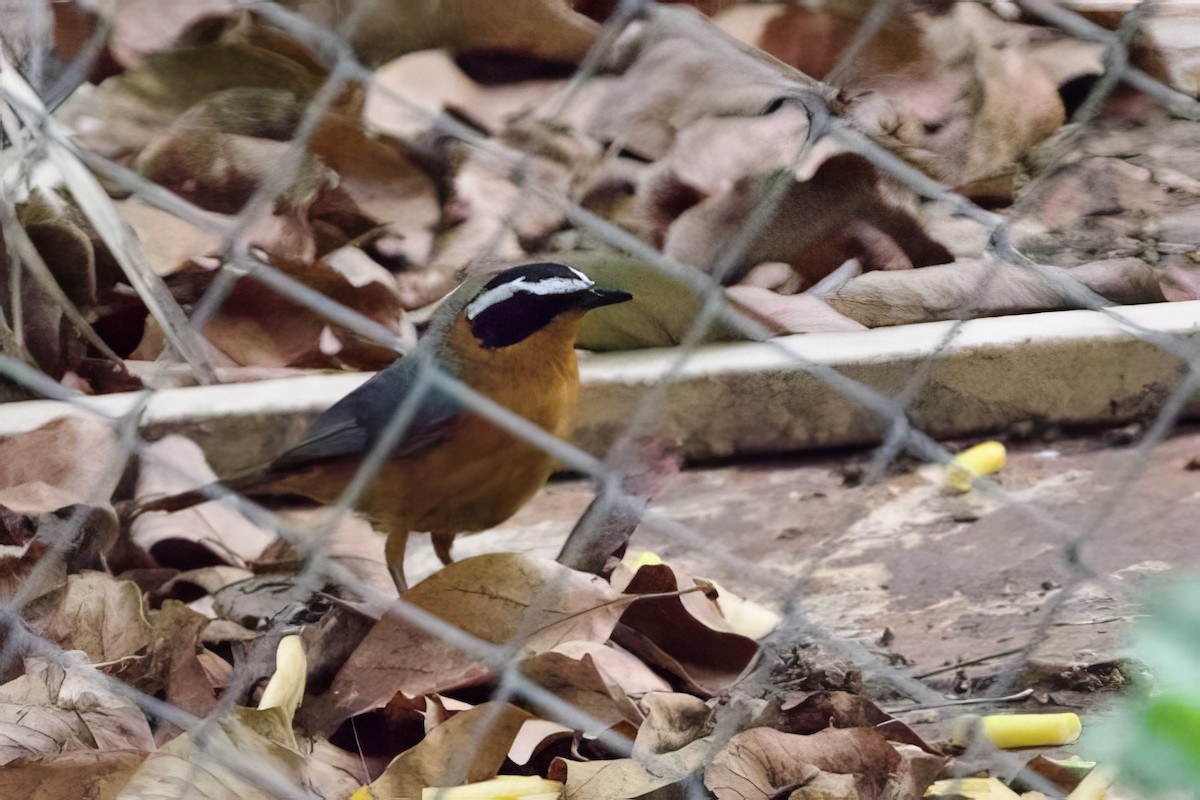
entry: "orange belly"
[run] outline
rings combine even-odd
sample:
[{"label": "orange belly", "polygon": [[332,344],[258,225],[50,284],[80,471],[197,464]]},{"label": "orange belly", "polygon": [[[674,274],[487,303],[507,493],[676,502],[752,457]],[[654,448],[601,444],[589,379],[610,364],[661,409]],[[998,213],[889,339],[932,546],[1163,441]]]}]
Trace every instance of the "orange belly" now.
[{"label": "orange belly", "polygon": [[[465,413],[437,444],[416,455],[389,460],[355,507],[387,533],[429,532],[442,537],[485,530],[507,520],[536,493],[552,472],[556,461],[543,451],[473,413]],[[460,366],[463,380],[480,392],[560,438],[570,434],[578,395],[578,368],[573,348],[573,330],[565,337],[555,323],[524,342],[501,350],[471,352],[463,345],[455,352],[466,353]],[[273,483],[271,490],[297,493],[323,503],[333,503],[354,475],[360,456],[319,464],[293,473]],[[577,328],[578,319],[566,319],[562,322]],[[544,333],[556,346],[540,341]]]}]

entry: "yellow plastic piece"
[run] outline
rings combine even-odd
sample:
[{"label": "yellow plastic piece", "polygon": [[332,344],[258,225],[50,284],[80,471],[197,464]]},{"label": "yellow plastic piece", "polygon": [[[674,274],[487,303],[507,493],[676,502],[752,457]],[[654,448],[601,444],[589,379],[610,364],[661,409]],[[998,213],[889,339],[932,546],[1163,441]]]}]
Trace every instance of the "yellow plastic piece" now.
[{"label": "yellow plastic piece", "polygon": [[276,670],[265,688],[258,707],[259,711],[277,707],[284,708],[289,724],[304,695],[307,668],[306,659],[301,638],[297,635],[289,635],[282,638],[277,646],[276,661]]},{"label": "yellow plastic piece", "polygon": [[646,566],[659,565],[664,563],[661,557],[655,552],[645,551],[638,554],[629,566],[635,571],[642,566]]},{"label": "yellow plastic piece", "polygon": [[924,794],[925,798],[957,798],[964,797],[973,800],[1017,800],[1019,795],[995,777],[986,778],[967,778],[951,779],[938,781],[928,787]]},{"label": "yellow plastic piece", "polygon": [[995,473],[1005,466],[1007,454],[1005,446],[996,440],[989,440],[967,449],[952,459],[946,469],[945,484],[952,491],[962,493],[970,490],[974,478]]},{"label": "yellow plastic piece", "polygon": [[1113,783],[1116,777],[1116,770],[1106,765],[1102,765],[1097,767],[1085,776],[1068,796],[1066,800],[1103,800],[1107,790]]},{"label": "yellow plastic piece", "polygon": [[741,597],[729,591],[722,585],[714,581],[713,584],[719,593],[716,602],[726,621],[734,632],[756,640],[762,639],[773,631],[782,620],[781,616],[763,605]]},{"label": "yellow plastic piece", "polygon": [[532,776],[499,776],[487,781],[453,787],[439,788],[426,788],[422,790],[421,800],[560,800],[563,794],[564,784]]},{"label": "yellow plastic piece", "polygon": [[968,716],[956,720],[951,737],[956,744],[965,745],[969,742],[974,726],[978,725],[981,732],[998,748],[1009,749],[1027,747],[1064,745],[1076,741],[1081,734],[1082,725],[1078,715],[1069,712],[1050,714],[1005,714],[980,717]]}]

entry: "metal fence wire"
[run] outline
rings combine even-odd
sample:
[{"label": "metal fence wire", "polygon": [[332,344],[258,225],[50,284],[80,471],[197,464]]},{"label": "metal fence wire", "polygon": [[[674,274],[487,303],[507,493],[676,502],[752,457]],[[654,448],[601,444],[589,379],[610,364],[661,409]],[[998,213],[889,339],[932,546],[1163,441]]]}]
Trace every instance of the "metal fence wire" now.
[{"label": "metal fence wire", "polygon": [[[334,796],[293,761],[258,751],[236,732],[263,725],[238,716],[256,684],[275,670],[276,647],[286,634],[317,631],[324,648],[363,636],[342,619],[379,618],[464,654],[490,676],[483,691],[458,695],[485,709],[467,743],[428,755],[442,787],[480,779],[478,764],[512,723],[499,701],[515,704],[571,731],[589,732],[570,752],[633,759],[660,776],[677,770],[652,797],[711,797],[702,768],[791,677],[804,670],[859,674],[871,695],[906,721],[936,723],[963,712],[953,701],[1003,698],[1025,690],[1032,654],[1083,587],[1117,591],[1088,556],[1087,544],[1107,541],[1158,447],[1177,429],[1197,386],[1195,340],[1147,327],[1069,269],[1045,265],[1015,229],[1071,177],[1067,168],[1113,94],[1159,105],[1175,117],[1195,122],[1200,104],[1138,60],[1139,30],[1159,11],[1155,2],[1136,3],[1112,30],[1051,0],[971,5],[997,21],[1019,20],[1058,40],[1099,46],[1099,69],[1078,86],[1078,99],[1013,215],[949,187],[944,168],[846,119],[844,84],[865,61],[870,44],[916,13],[940,13],[893,0],[878,0],[864,9],[822,82],[742,45],[690,8],[627,0],[610,4],[586,49],[561,78],[543,80],[538,117],[526,127],[487,132],[466,116],[430,107],[424,86],[380,82],[373,64],[411,48],[478,44],[486,52],[522,14],[532,27],[569,13],[556,1],[516,3],[502,13],[484,3],[398,3],[370,0],[349,4],[245,3],[253,18],[234,22],[293,54],[311,91],[270,165],[237,209],[220,209],[118,153],[87,145],[71,112],[87,76],[102,73],[106,42],[121,42],[121,4],[100,8],[72,58],[57,59],[49,42],[69,4],[6,1],[0,74],[3,194],[0,216],[8,268],[3,375],[12,398],[50,398],[112,428],[114,443],[91,468],[88,498],[37,518],[39,553],[14,574],[3,603],[0,672],[7,682],[52,666],[89,689],[92,707],[135,703],[160,737],[154,757],[177,760],[152,783],[87,787],[88,797],[307,797]],[[637,527],[637,534],[694,554],[694,563],[720,565],[732,590],[774,600],[781,619],[747,673],[709,702],[709,756],[668,766],[635,745],[635,728],[596,717],[595,708],[523,668],[522,646],[576,587],[565,570],[536,586],[509,640],[489,641],[406,599],[397,599],[330,554],[332,535],[411,421],[416,402],[403,402],[339,501],[323,516],[301,518],[213,488],[213,496],[288,543],[298,558],[292,571],[276,579],[274,612],[249,635],[210,649],[230,663],[220,700],[202,717],[180,708],[129,663],[96,663],[62,647],[40,618],[39,603],[82,564],[80,553],[115,559],[90,540],[116,525],[94,515],[128,493],[131,469],[195,486],[206,479],[159,458],[142,420],[159,390],[144,388],[117,414],[24,359],[22,286],[37,285],[94,355],[121,362],[52,254],[31,231],[27,207],[50,196],[86,225],[96,249],[161,332],[164,355],[142,377],[148,388],[186,372],[198,385],[221,383],[205,333],[247,281],[294,309],[310,310],[347,340],[391,354],[411,349],[411,334],[356,309],[348,294],[327,293],[254,244],[269,220],[284,219],[297,182],[311,165],[313,140],[340,103],[369,87],[374,112],[401,120],[420,136],[403,144],[425,168],[469,164],[498,201],[482,230],[420,263],[404,263],[417,244],[393,238],[391,269],[413,276],[412,291],[438,295],[452,285],[462,266],[516,263],[513,243],[553,258],[556,249],[605,249],[685,290],[692,313],[654,379],[639,386],[636,410],[604,454],[589,453],[496,404],[435,365],[421,375],[414,392],[440,391],[546,452],[594,485],[597,499],[578,523],[565,554],[595,550],[593,539]],[[972,316],[997,312],[986,303],[993,281],[1024,275],[1056,299],[1050,307],[1091,309],[1181,365],[1126,458],[1112,467],[1105,501],[1067,517],[1035,496],[981,476],[974,487],[1025,529],[1044,531],[1068,577],[1032,609],[1028,639],[1006,642],[986,683],[971,684],[966,663],[918,674],[872,639],[830,628],[810,606],[817,556],[809,554],[792,564],[759,562],[738,547],[739,532],[716,538],[648,500],[645,444],[663,433],[672,389],[719,331],[755,342],[793,371],[828,387],[877,421],[878,443],[861,476],[868,485],[905,463],[948,464],[955,455],[913,419],[937,362]],[[764,257],[806,165],[819,165],[827,151],[855,156],[916,206],[938,207],[984,245],[974,280],[940,316],[951,321],[895,393],[885,392],[807,355],[803,346],[731,300],[725,289]],[[761,157],[766,166],[742,199],[745,212],[695,264],[657,235],[614,222],[600,198],[577,194],[582,181],[556,149],[570,147],[584,112],[620,121],[637,102],[665,115],[650,121],[670,140],[686,117],[731,120],[780,112],[794,115],[793,136]],[[165,283],[113,201],[137,201],[204,234],[219,254],[205,281]],[[341,727],[345,796],[379,776],[385,766],[354,753],[387,749],[361,740],[381,733],[357,716]],[[1022,761],[977,738],[957,761],[1010,776]],[[664,80],[680,54],[688,64],[682,100]],[[621,80],[625,95],[608,94],[604,109],[590,90],[600,80]],[[431,238],[452,227],[450,201],[425,226]],[[420,40],[434,13],[447,31],[465,14],[478,22]],[[427,726],[459,708],[444,698],[428,701]],[[604,139],[611,155],[636,147],[614,129]],[[312,703],[334,677],[327,673],[309,676]],[[544,232],[527,220],[539,213],[562,221]],[[213,4],[214,11],[236,20],[240,4]],[[37,787],[7,785],[11,796],[39,796]],[[649,170],[666,149],[630,160]],[[292,752],[314,760],[312,740],[303,739]],[[377,241],[375,233],[361,230],[350,243]],[[407,709],[395,699],[386,712],[402,717]],[[784,218],[800,230],[806,219]]]}]

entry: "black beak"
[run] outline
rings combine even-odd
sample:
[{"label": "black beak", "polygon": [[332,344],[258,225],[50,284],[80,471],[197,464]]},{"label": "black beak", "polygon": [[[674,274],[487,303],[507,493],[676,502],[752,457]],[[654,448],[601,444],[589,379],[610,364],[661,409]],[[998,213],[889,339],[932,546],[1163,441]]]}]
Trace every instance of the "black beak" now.
[{"label": "black beak", "polygon": [[577,307],[585,309],[592,309],[622,303],[630,300],[634,297],[630,293],[620,290],[594,287],[578,295]]}]

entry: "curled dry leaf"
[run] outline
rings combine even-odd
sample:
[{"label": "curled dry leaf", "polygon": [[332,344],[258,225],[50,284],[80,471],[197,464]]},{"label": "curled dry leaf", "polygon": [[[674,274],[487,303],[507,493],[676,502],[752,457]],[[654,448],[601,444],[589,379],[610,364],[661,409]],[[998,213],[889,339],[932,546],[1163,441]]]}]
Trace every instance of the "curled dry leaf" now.
[{"label": "curled dry leaf", "polygon": [[199,228],[166,212],[150,206],[135,197],[114,202],[120,216],[134,231],[145,253],[148,262],[158,276],[168,276],[182,269],[195,259],[218,255],[221,249],[221,239],[216,233]]},{"label": "curled dry leaf", "polygon": [[[121,461],[115,433],[110,426],[91,418],[80,416],[68,416],[48,423],[32,431],[0,441],[0,487],[7,489],[25,484],[42,483],[59,489],[62,493],[45,493],[43,504],[21,506],[23,512],[41,512],[52,511],[71,501],[89,503],[108,500],[107,494],[99,498],[105,486],[115,483],[113,471]],[[88,458],[79,458],[81,453],[86,453]]]},{"label": "curled dry leaf", "polygon": [[412,264],[423,264],[429,255],[433,240],[432,231],[441,216],[432,179],[412,162],[397,144],[383,137],[368,136],[358,115],[351,117],[337,111],[326,116],[316,130],[310,144],[311,151],[338,176],[339,187],[352,199],[359,210],[389,233],[402,237],[397,251]]},{"label": "curled dry leaf", "polygon": [[642,715],[638,708],[620,688],[610,681],[589,655],[577,659],[552,651],[527,657],[520,664],[520,672],[535,683],[590,717],[590,724],[581,730],[586,735],[594,736],[622,722],[637,726],[642,722]]},{"label": "curled dry leaf", "polygon": [[646,160],[657,160],[668,153],[680,131],[707,117],[748,117],[760,114],[781,98],[792,98],[819,91],[814,81],[769,59],[759,59],[690,10],[661,6],[648,10],[645,21],[627,28],[612,53],[610,67],[621,70],[621,78],[610,86],[587,132],[603,143],[615,143]]},{"label": "curled dry leaf", "polygon": [[[234,509],[222,503],[211,502],[170,514],[144,514],[135,519],[131,527],[131,535],[134,543],[148,552],[161,565],[187,569],[233,561],[245,563],[254,559],[275,540],[274,534],[253,525]],[[133,498],[139,500],[179,493],[209,483],[216,478],[196,443],[181,436],[170,435],[145,447],[141,453],[142,466]]]},{"label": "curled dry leaf", "polygon": [[[541,653],[567,641],[606,641],[630,598],[623,598],[597,577],[573,571],[549,560],[501,552],[455,562],[409,590],[398,603],[411,604],[480,639],[495,644],[515,643],[526,653]],[[336,675],[329,690],[315,699],[305,714],[311,725],[320,730],[333,728],[348,716],[385,705],[397,692],[413,697],[483,682],[491,672],[477,657],[406,621],[398,608],[381,618]]]},{"label": "curled dry leaf", "polygon": [[[203,725],[196,731],[181,734],[151,753],[123,788],[117,798],[178,798],[182,800],[230,800],[276,794],[267,787],[290,786],[298,788],[306,783],[307,764],[300,753],[265,736],[243,721],[241,713],[220,721]],[[277,708],[267,712],[240,709],[252,715],[282,716]]]},{"label": "curled dry leaf", "polygon": [[[636,180],[631,203],[616,214],[619,222],[661,248],[672,258],[714,273],[722,282],[734,283],[753,265],[767,261],[788,262],[808,283],[815,283],[850,257],[861,257],[869,268],[906,268],[950,261],[950,253],[924,233],[899,199],[907,194],[887,184],[863,158],[842,152],[831,136],[811,146],[807,142],[814,113],[824,114],[825,102],[810,79],[775,62],[748,58],[745,50],[694,15],[678,9],[658,8],[646,24],[625,33],[622,52],[633,59],[598,109],[590,130],[593,136],[657,162]],[[766,220],[757,219],[769,197],[778,205]]]},{"label": "curled dry leaf", "polygon": [[828,729],[806,736],[783,733],[769,728],[753,728],[735,735],[705,770],[704,783],[720,800],[768,800],[785,790],[797,787],[815,778],[819,772],[852,777],[853,794],[841,795],[856,800],[901,799],[889,792],[890,778],[900,769],[901,757],[879,732],[869,729]]},{"label": "curled dry leaf", "polygon": [[555,80],[532,80],[488,86],[480,84],[466,75],[455,63],[450,53],[444,50],[425,50],[405,55],[380,67],[375,74],[365,102],[364,118],[368,128],[386,133],[410,142],[431,128],[433,119],[440,113],[448,111],[465,118],[489,133],[499,133],[508,120],[515,118],[547,98],[563,82]]},{"label": "curled dry leaf", "polygon": [[[614,634],[614,641],[652,665],[668,672],[690,690],[702,695],[716,694],[732,686],[757,659],[760,653],[758,646],[752,639],[730,632],[714,603],[698,592],[679,596],[643,599],[627,607]],[[623,590],[631,594],[651,594],[676,591],[691,586],[679,586],[675,573],[665,565],[642,566]]]},{"label": "curled dry leaf", "polygon": [[[98,289],[95,251],[80,217],[56,197],[34,191],[25,203],[10,205],[9,214],[15,212],[15,223],[0,236],[0,257],[31,264],[23,269],[18,298],[16,286],[10,283],[11,269],[0,270],[0,309],[9,321],[20,320],[25,357],[32,357],[43,371],[57,379],[80,367],[87,354],[86,343],[81,332],[66,314],[63,299],[72,304],[87,318],[96,307]],[[59,292],[49,288],[36,276],[40,273],[54,282]],[[33,271],[39,257],[46,270]],[[20,305],[20,314],[14,313],[13,302]]]},{"label": "curled dry leaf", "polygon": [[101,751],[118,750],[153,750],[154,742],[148,722],[136,703],[123,694],[110,688],[91,668],[83,665],[65,667],[51,663],[30,660],[27,664],[26,674],[0,687],[0,723],[4,744],[0,748],[0,764],[6,764],[18,758],[27,758],[79,750]]},{"label": "curled dry leaf", "polygon": [[810,694],[797,705],[782,712],[782,717],[773,727],[786,733],[809,734],[828,728],[872,728],[881,732],[889,742],[912,745],[928,753],[936,755],[940,752],[929,745],[907,725],[886,713],[865,696],[837,691],[818,691]]},{"label": "curled dry leaf", "polygon": [[866,326],[832,309],[824,299],[815,295],[806,293],[786,295],[754,286],[739,285],[726,288],[727,295],[733,303],[765,324],[778,334],[864,330]]},{"label": "curled dry leaf", "polygon": [[[236,363],[272,367],[348,367],[360,369],[382,369],[398,356],[395,351],[330,323],[312,309],[284,297],[249,277],[240,279],[204,332],[208,339]],[[356,249],[346,249],[317,262],[274,260],[274,265],[293,278],[373,320],[403,340],[415,341],[415,330],[405,317],[401,299],[390,273]]]},{"label": "curled dry leaf", "polygon": [[362,789],[362,797],[369,798],[418,798],[425,787],[451,786],[494,778],[503,764],[515,738],[525,723],[534,718],[526,712],[508,703],[490,702],[457,714],[433,728],[420,743],[396,757],[379,778]]},{"label": "curled dry leaf", "polygon": [[951,264],[929,267],[909,273],[871,272],[852,279],[828,299],[829,305],[839,312],[869,327],[1033,311],[1075,308],[1087,306],[1086,288],[1100,292],[1113,301],[1138,303],[1160,301],[1162,297],[1154,269],[1140,259],[1124,258],[1069,268],[1042,266],[1035,269],[986,259],[966,260]]},{"label": "curled dry leaf", "polygon": [[488,154],[457,142],[449,148],[461,162],[453,177],[445,211],[446,223],[456,223],[438,235],[429,264],[421,271],[401,274],[398,278],[406,308],[422,307],[440,298],[457,284],[461,267],[478,262],[515,262],[523,258],[528,244],[534,250],[566,221],[562,208],[554,202],[525,192],[518,183],[532,180],[545,192],[565,201],[575,180],[600,158],[600,147],[589,138],[533,120],[515,125],[498,138],[500,142],[527,153],[519,168],[525,177],[520,181],[514,181],[513,167]]},{"label": "curled dry leaf", "polygon": [[200,635],[210,622],[207,617],[174,600],[166,600],[159,610],[150,612],[148,616],[151,628],[148,647],[143,657],[117,669],[121,679],[147,694],[163,697],[167,702],[197,716],[203,716],[213,709],[216,703],[215,688],[211,679],[212,669],[205,669],[198,656],[201,650]]},{"label": "curled dry leaf", "polygon": [[0,773],[0,796],[15,798],[29,796],[29,787],[36,787],[41,794],[32,796],[40,798],[91,797],[108,799],[115,796],[148,755],[147,751],[131,749],[99,752],[86,749],[14,759],[6,763]]},{"label": "curled dry leaf", "polygon": [[647,719],[637,731],[632,757],[584,762],[562,758],[553,759],[550,770],[550,779],[566,783],[565,798],[569,800],[612,800],[641,798],[683,780],[711,761],[718,746],[712,736],[708,736],[710,712],[703,700],[684,694],[652,693],[641,701],[648,711]]},{"label": "curled dry leaf", "polygon": [[[366,14],[356,13],[350,40],[359,58],[374,66],[413,51],[444,47],[459,51],[503,52],[550,60],[572,62],[582,59],[595,41],[599,28],[595,22],[573,11],[566,0],[514,0],[501,6],[484,0],[384,0],[371,5]],[[359,9],[333,0],[288,0],[285,4],[293,7],[319,24],[332,30]]]},{"label": "curled dry leaf", "polygon": [[647,694],[638,702],[647,717],[639,728],[635,739],[632,756],[643,763],[648,763],[652,757],[680,750],[710,732],[713,712],[708,703],[692,695],[664,691]]},{"label": "curled dry leaf", "polygon": [[665,692],[670,690],[669,684],[649,667],[631,654],[611,644],[592,641],[568,641],[556,646],[552,652],[558,653],[579,660],[587,659],[604,678],[607,683],[618,688],[623,694],[635,698],[650,692]]},{"label": "curled dry leaf", "polygon": [[223,565],[215,565],[186,571],[177,574],[152,593],[151,600],[159,603],[168,598],[178,600],[196,605],[207,600],[208,608],[211,608],[211,595],[230,585],[251,578],[254,573],[242,568]]},{"label": "curled dry leaf", "polygon": [[86,568],[101,568],[103,558],[118,540],[118,522],[112,507],[72,503],[41,514],[21,510],[55,502],[69,496],[64,490],[36,481],[0,491],[0,512],[9,540],[5,543],[15,547],[0,559],[0,597],[21,597],[21,602],[28,603],[61,586],[70,574]]},{"label": "curled dry leaf", "polygon": [[141,589],[131,581],[119,581],[104,573],[89,572],[68,576],[65,587],[42,597],[25,613],[46,638],[67,650],[82,650],[92,662],[116,661],[138,653],[150,642],[151,627],[144,613]]},{"label": "curled dry leaf", "polygon": [[[956,3],[937,8],[912,4],[892,16],[850,63],[840,65],[836,81],[850,99],[846,114],[935,177],[977,197],[1010,198],[1011,179],[1022,156],[1057,129],[1066,117],[1058,89],[1076,78],[1102,73],[1100,46],[1072,39],[1054,30],[1004,20],[985,7]],[[854,0],[814,8],[780,4],[736,7],[717,16],[716,23],[733,34],[813,76],[824,79],[871,10],[871,3]]]},{"label": "curled dry leaf", "polygon": [[115,59],[126,68],[134,66],[147,54],[167,49],[187,27],[202,17],[231,11],[237,6],[233,0],[196,0],[192,2],[162,2],[158,0],[124,0],[120,3],[100,4],[95,9],[105,16],[111,27],[107,45]]}]

